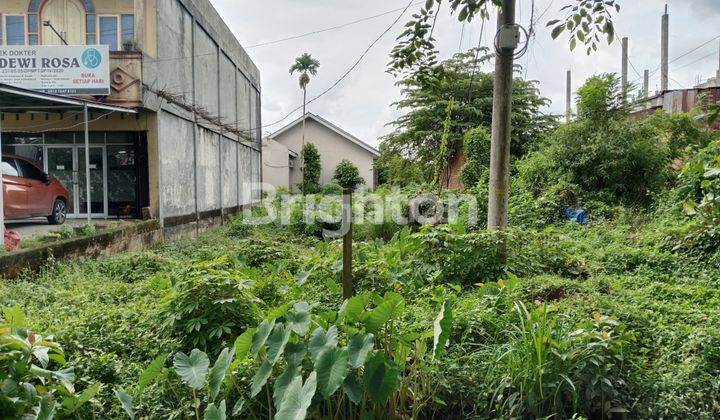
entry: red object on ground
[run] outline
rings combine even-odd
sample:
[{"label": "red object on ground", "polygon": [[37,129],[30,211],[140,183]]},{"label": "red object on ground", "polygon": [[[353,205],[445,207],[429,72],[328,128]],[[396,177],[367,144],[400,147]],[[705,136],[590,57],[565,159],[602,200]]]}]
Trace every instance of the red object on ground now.
[{"label": "red object on ground", "polygon": [[6,251],[11,252],[18,250],[20,246],[21,239],[21,235],[16,232],[6,230],[3,226],[4,242]]}]

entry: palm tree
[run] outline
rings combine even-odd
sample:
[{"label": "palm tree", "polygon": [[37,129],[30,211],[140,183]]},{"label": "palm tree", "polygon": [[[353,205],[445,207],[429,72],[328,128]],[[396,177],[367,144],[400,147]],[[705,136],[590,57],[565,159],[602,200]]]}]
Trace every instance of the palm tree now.
[{"label": "palm tree", "polygon": [[[319,67],[320,67],[320,62],[307,53],[303,53],[301,56],[296,58],[294,63],[290,69],[290,75],[294,74],[296,71],[300,73],[299,84],[303,92],[303,106],[302,147],[301,151],[304,150],[305,142],[305,125],[307,90],[307,86],[310,81],[310,75],[316,75]],[[304,159],[301,154],[301,166],[300,164],[301,171],[304,175]]]}]

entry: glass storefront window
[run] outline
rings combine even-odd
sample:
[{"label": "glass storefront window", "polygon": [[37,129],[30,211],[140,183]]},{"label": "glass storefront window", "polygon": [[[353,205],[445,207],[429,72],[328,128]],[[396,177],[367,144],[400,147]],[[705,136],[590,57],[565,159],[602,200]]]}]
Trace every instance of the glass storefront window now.
[{"label": "glass storefront window", "polygon": [[107,154],[108,174],[107,172],[108,182],[108,210],[110,215],[127,216],[131,216],[137,212],[137,188],[136,159],[134,146],[130,145],[108,145],[106,148]]}]

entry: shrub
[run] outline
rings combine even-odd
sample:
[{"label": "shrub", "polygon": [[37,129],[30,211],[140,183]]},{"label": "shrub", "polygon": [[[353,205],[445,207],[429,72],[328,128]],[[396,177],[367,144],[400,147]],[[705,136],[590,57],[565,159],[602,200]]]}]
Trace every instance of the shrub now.
[{"label": "shrub", "polygon": [[464,185],[469,188],[476,186],[480,180],[484,180],[488,171],[490,156],[490,145],[491,139],[490,134],[484,127],[478,127],[467,132],[464,137],[464,150],[466,162],[461,171],[461,178]]},{"label": "shrub", "polygon": [[163,312],[165,330],[182,341],[185,349],[201,347],[209,352],[216,353],[235,339],[249,325],[254,324],[258,314],[255,299],[250,292],[252,282],[241,275],[234,260],[226,256],[194,264],[175,277],[172,293],[168,296]]},{"label": "shrub", "polygon": [[360,176],[357,166],[352,162],[344,158],[337,166],[335,170],[334,178],[341,187],[354,189],[365,182],[363,177]]},{"label": "shrub", "polygon": [[336,183],[330,183],[323,185],[321,189],[321,193],[324,195],[342,195],[343,193],[343,187],[340,185]]},{"label": "shrub", "polygon": [[321,162],[319,153],[316,146],[309,142],[305,144],[301,153],[304,166],[303,171],[303,178],[301,186],[301,190],[303,194],[309,194],[318,193],[320,186]]}]

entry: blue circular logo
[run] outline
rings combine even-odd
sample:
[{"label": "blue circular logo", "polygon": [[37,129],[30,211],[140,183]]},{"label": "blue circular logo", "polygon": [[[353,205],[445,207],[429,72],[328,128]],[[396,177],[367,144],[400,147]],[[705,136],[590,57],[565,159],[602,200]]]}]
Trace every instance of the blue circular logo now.
[{"label": "blue circular logo", "polygon": [[87,48],[83,53],[81,58],[83,65],[87,68],[92,69],[97,68],[101,64],[102,58],[101,54],[97,49],[93,48]]}]

